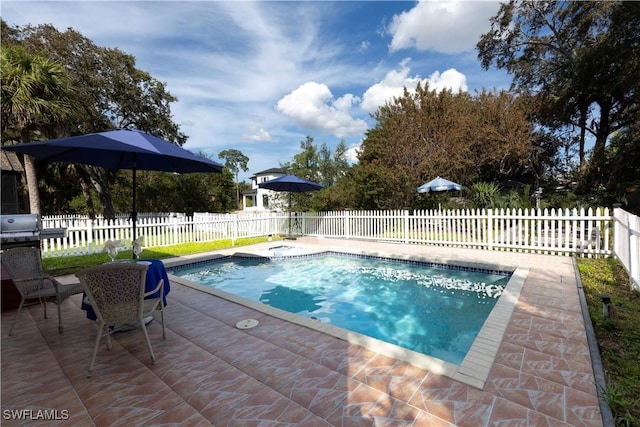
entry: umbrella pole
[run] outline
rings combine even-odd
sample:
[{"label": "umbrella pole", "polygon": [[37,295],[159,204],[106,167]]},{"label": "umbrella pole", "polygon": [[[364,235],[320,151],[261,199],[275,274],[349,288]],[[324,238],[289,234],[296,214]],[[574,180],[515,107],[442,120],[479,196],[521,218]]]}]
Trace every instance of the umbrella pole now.
[{"label": "umbrella pole", "polygon": [[[132,236],[132,248],[133,246],[133,242],[137,239],[136,232],[137,213],[136,208],[136,189],[137,185],[136,178],[136,170],[135,165],[132,170],[133,174],[132,176],[133,190],[132,192],[133,196],[132,209],[131,218],[133,223]],[[137,255],[132,251],[134,261],[137,259]]]},{"label": "umbrella pole", "polygon": [[291,192],[289,192],[289,198],[288,202],[289,206],[289,211],[288,230],[288,234],[290,238],[291,236],[291,221],[292,207],[291,198],[292,200]]},{"label": "umbrella pole", "polygon": [[288,225],[289,231],[288,235],[286,239],[289,240],[295,240],[295,237],[292,236],[291,223],[292,225],[292,194],[293,193],[289,192],[289,221],[288,219],[289,224]]}]

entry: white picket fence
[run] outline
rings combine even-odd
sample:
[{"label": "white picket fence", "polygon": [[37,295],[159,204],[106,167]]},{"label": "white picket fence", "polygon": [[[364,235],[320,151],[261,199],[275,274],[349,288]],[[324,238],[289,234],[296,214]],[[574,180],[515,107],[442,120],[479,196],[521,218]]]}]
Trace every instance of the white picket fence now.
[{"label": "white picket fence", "polygon": [[332,237],[394,241],[407,243],[476,248],[491,250],[510,250],[550,254],[598,256],[607,256],[611,254],[610,242],[612,219],[607,208],[583,210],[475,210],[425,211],[355,211],[331,212],[314,215],[305,215],[302,219],[304,234]]},{"label": "white picket fence", "polygon": [[[229,239],[233,241],[243,237],[254,237],[277,233],[278,221],[283,222],[282,215],[273,214],[249,215],[197,213],[190,217],[180,213],[154,215],[150,214],[139,215],[136,225],[137,237],[144,236],[144,247],[160,247],[192,242],[204,242]],[[44,257],[83,255],[102,252],[107,240],[121,241],[123,250],[130,250],[132,245],[132,222],[124,215],[111,220],[100,218],[92,220],[83,216],[46,216],[42,218],[42,228],[67,228],[67,236],[63,238],[43,239],[41,246]]]},{"label": "white picket fence", "polygon": [[[632,286],[640,290],[640,218],[620,209],[599,208],[595,209],[496,210],[437,210],[341,211],[285,214],[280,212],[227,214],[199,213],[189,216],[182,213],[140,214],[137,223],[137,235],[145,237],[144,247],[159,247],[191,242],[204,242],[228,239],[235,243],[238,238],[288,234],[290,229],[292,234],[332,238],[369,240],[534,253],[596,257],[617,256],[629,274]],[[67,228],[67,237],[42,240],[43,257],[82,255],[101,252],[107,240],[122,240],[125,249],[131,249],[132,224],[125,215],[111,221],[74,216],[43,216],[43,228]]]},{"label": "white picket fence", "polygon": [[[491,250],[503,250],[552,254],[594,256],[608,256],[612,254],[611,234],[613,217],[607,208],[583,210],[523,210],[379,211],[343,211],[308,213],[295,213],[290,217],[285,213],[216,214],[210,213],[197,213],[191,217],[182,214],[140,215],[137,224],[137,234],[145,236],[144,247],[158,247],[190,242],[200,242],[280,234],[288,234],[290,225],[293,234],[329,237],[477,248]],[[102,251],[106,240],[122,240],[125,249],[131,247],[132,223],[125,217],[109,221],[100,218],[93,221],[84,217],[61,216],[43,218],[43,228],[67,228],[67,238],[47,239],[42,242],[44,257],[86,254]]]}]

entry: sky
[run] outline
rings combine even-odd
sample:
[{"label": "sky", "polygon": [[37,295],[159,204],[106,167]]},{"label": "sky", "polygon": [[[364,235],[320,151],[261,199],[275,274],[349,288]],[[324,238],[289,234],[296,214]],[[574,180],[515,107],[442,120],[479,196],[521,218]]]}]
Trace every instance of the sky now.
[{"label": "sky", "polygon": [[489,1],[304,1],[53,1],[38,2],[2,0],[1,17],[10,25],[51,24],[62,32],[71,27],[100,46],[119,49],[136,57],[136,66],[165,84],[167,91],[179,99],[171,107],[174,120],[189,139],[183,147],[193,152],[204,152],[217,162],[220,151],[237,149],[249,158],[248,171],[239,173],[239,181],[248,181],[253,174],[291,162],[300,149],[300,142],[311,136],[318,148],[324,143],[333,151],[341,139],[346,142],[350,162],[357,162],[357,151],[368,130],[376,125],[371,115],[386,102],[421,83],[438,90],[448,89],[471,92],[508,88],[512,79],[501,70],[482,70],[474,46],[490,27],[490,18],[498,12],[500,3]]}]

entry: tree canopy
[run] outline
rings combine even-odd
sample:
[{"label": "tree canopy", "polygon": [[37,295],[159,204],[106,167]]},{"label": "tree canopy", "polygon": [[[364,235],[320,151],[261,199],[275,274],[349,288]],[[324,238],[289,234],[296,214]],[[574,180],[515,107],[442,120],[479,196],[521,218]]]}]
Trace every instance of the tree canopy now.
[{"label": "tree canopy", "polygon": [[359,155],[359,162],[354,168],[354,178],[361,197],[356,207],[370,209],[378,208],[391,209],[411,206],[416,196],[416,187],[438,175],[465,185],[478,181],[496,181],[526,177],[534,180],[542,171],[537,150],[541,145],[530,121],[531,105],[528,100],[503,92],[495,93],[483,92],[475,96],[461,92],[456,94],[446,90],[438,92],[418,85],[414,92],[405,91],[403,96],[386,103],[374,116],[377,121],[376,126],[368,131]]},{"label": "tree canopy", "polygon": [[225,160],[225,167],[229,169],[233,173],[235,177],[236,187],[236,205],[239,205],[240,198],[239,195],[240,191],[238,179],[238,175],[240,170],[247,172],[248,166],[249,158],[243,154],[240,150],[234,149],[228,149],[220,152],[218,155],[219,158]]},{"label": "tree canopy", "polygon": [[[612,135],[621,131],[625,132],[637,118],[640,80],[636,77],[640,58],[640,4],[636,2],[613,1],[609,2],[588,1],[582,2],[534,2],[513,0],[501,5],[499,12],[491,20],[491,30],[483,35],[477,46],[479,59],[485,69],[493,65],[505,70],[513,76],[513,87],[539,99],[538,106],[537,123],[557,131],[563,128],[578,129],[577,142],[581,169],[580,174],[583,192],[591,191],[607,181],[605,148]],[[587,159],[586,146],[588,138],[594,142],[591,154]]]},{"label": "tree canopy", "polygon": [[299,210],[314,210],[318,211],[335,209],[344,207],[345,200],[343,196],[334,185],[342,178],[346,176],[350,168],[346,158],[346,143],[341,139],[333,152],[324,141],[318,149],[313,136],[308,136],[300,142],[301,152],[295,155],[292,161],[283,163],[281,167],[289,173],[322,185],[324,189],[311,193],[301,193],[292,195],[292,205]]},{"label": "tree canopy", "polygon": [[[2,49],[0,57],[1,79],[1,125],[3,140],[10,139],[24,143],[31,141],[33,132],[39,132],[46,135],[52,135],[71,116],[76,105],[72,99],[73,95],[67,73],[62,65],[42,55],[28,53],[23,47],[11,45]],[[24,164],[26,181],[29,191],[29,203],[32,214],[41,212],[35,165],[30,156],[25,156]]]},{"label": "tree canopy", "polygon": [[[373,114],[375,125],[364,134],[357,165],[347,163],[345,141],[341,139],[334,152],[324,143],[318,146],[311,135],[300,141],[300,152],[280,165],[290,173],[323,184],[323,191],[294,196],[295,209],[328,210],[345,208],[368,209],[394,209],[421,205],[415,188],[438,175],[477,189],[485,199],[505,182],[521,183],[522,193],[541,186],[554,191],[561,185],[593,203],[621,203],[632,210],[640,208],[640,132],[639,90],[640,2],[537,2],[514,0],[502,4],[476,46],[482,67],[505,69],[513,78],[510,91],[482,90],[473,93],[431,90],[428,86],[407,87],[402,95],[388,101]],[[50,25],[10,27],[2,20],[2,144],[102,131],[115,128],[134,127],[181,145],[188,139],[171,117],[171,105],[177,101],[158,80],[136,66],[135,57],[116,49],[97,46],[72,28],[61,32]],[[93,205],[101,204],[107,217],[130,201],[110,189],[125,193],[130,186],[128,174],[85,166],[36,164],[31,170],[47,177],[40,182],[40,192],[49,209],[94,211]],[[216,177],[171,177],[152,172],[143,175],[141,192],[180,193],[184,200],[174,205],[162,200],[149,201],[148,209],[167,209],[175,205],[186,211],[212,208],[224,210],[233,207],[233,174],[237,199],[239,195],[238,171],[247,171],[248,158],[236,149],[220,151],[219,157],[225,159],[227,171]],[[49,75],[40,74],[40,82],[61,83],[30,94],[29,103],[18,96],[18,88],[35,75],[20,67],[19,57],[27,58],[33,64],[46,62]],[[81,192],[68,182],[80,182]],[[189,187],[198,197],[187,196]]]},{"label": "tree canopy", "polygon": [[[171,104],[178,100],[166,90],[164,84],[136,66],[136,61],[133,56],[117,49],[98,46],[78,32],[70,28],[62,32],[50,25],[10,27],[2,20],[1,39],[4,52],[19,49],[36,58],[42,58],[59,65],[64,72],[73,91],[65,93],[65,102],[76,107],[66,114],[63,120],[57,120],[54,126],[45,126],[42,120],[27,128],[29,135],[24,141],[70,136],[121,128],[136,128],[182,146],[188,138],[172,119]],[[63,207],[59,199],[55,206],[58,212],[79,209],[90,215],[95,215],[93,191],[97,194],[105,217],[113,217],[116,211],[126,212],[131,207],[119,203],[120,197],[114,198],[111,190],[118,187],[118,182],[128,176],[126,172],[112,171],[85,165],[61,166],[49,164],[44,171],[48,182],[41,185],[41,190],[49,197],[48,188],[67,186],[57,180],[69,179],[72,175],[74,183],[79,181],[85,203],[73,203]],[[19,142],[20,120],[5,120],[5,101],[17,99],[15,96],[5,98],[3,91],[3,122],[2,135],[3,143]],[[220,175],[214,180],[229,179],[229,175]],[[209,191],[199,195],[207,201]],[[64,168],[64,174],[53,172]],[[187,177],[182,184],[193,179]],[[226,197],[219,197],[218,202],[223,201]],[[143,194],[145,190],[141,188],[139,192]]]}]

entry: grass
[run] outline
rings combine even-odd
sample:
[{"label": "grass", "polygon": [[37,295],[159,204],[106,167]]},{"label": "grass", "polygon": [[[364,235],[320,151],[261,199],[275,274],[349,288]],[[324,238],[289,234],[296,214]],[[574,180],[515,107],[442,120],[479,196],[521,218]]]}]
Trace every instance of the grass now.
[{"label": "grass", "polygon": [[[578,258],[578,266],[590,314],[598,341],[607,382],[607,388],[603,391],[618,426],[640,426],[640,345],[640,293],[630,290],[628,276],[621,264],[616,259],[600,259]],[[240,239],[233,245],[231,240],[191,243],[165,247],[145,248],[140,257],[159,259],[218,250],[238,246],[248,245],[267,241],[266,237]],[[70,274],[82,268],[107,262],[109,258],[105,252],[90,255],[52,258],[43,259],[44,268],[56,274]],[[601,298],[604,293],[610,295],[618,316],[614,319],[604,319]],[[118,259],[132,259],[131,250],[118,253]],[[274,240],[278,240],[282,237],[274,236]]]},{"label": "grass", "polygon": [[[186,255],[206,252],[259,243],[268,241],[268,237],[263,237],[237,239],[234,245],[231,240],[224,240],[209,242],[198,242],[161,247],[145,248],[139,258],[146,259],[161,259]],[[105,252],[87,255],[45,258],[43,260],[43,268],[52,275],[71,274],[84,268],[105,263],[111,260]],[[121,260],[131,260],[133,256],[131,249],[130,250],[119,252],[116,259]],[[273,240],[281,240],[280,236],[273,236]]]},{"label": "grass", "polygon": [[[607,384],[604,394],[615,418],[617,426],[640,426],[640,292],[630,290],[628,274],[616,259],[578,259],[578,266],[591,318],[598,341]],[[601,295],[610,295],[616,314],[615,318],[604,318]]]}]

